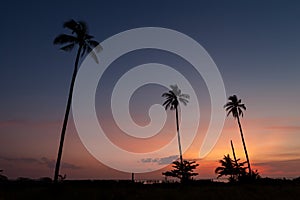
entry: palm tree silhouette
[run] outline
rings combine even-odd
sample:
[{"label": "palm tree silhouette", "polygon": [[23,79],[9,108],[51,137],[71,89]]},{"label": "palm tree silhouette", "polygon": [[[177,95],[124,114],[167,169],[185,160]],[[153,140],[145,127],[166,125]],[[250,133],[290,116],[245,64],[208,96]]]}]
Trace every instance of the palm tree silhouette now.
[{"label": "palm tree silhouette", "polygon": [[243,118],[243,110],[247,110],[246,109],[245,105],[241,103],[241,99],[238,99],[236,95],[235,95],[228,97],[229,102],[227,102],[224,106],[227,112],[227,116],[231,114],[237,120],[239,127],[242,140],[244,150],[246,157],[247,162],[248,166],[249,174],[250,176],[252,172],[249,159],[248,153],[247,151],[245,142],[239,116],[242,116]]},{"label": "palm tree silhouette", "polygon": [[172,110],[175,110],[176,116],[176,123],[178,140],[178,144],[180,157],[180,161],[183,166],[182,150],[181,148],[180,135],[179,127],[178,112],[179,102],[184,103],[182,104],[187,105],[188,101],[189,97],[190,98],[188,94],[182,94],[180,89],[179,89],[177,85],[172,85],[170,86],[171,90],[168,91],[170,92],[163,93],[162,96],[166,98],[166,100],[163,104],[163,105],[167,111],[168,109]]},{"label": "palm tree silhouette", "polygon": [[235,161],[231,159],[229,154],[226,155],[225,154],[222,160],[218,160],[221,165],[215,169],[215,173],[218,174],[217,178],[219,178],[223,176],[229,176],[229,181],[232,182],[238,181],[240,176],[244,174],[245,170],[246,169],[242,166],[246,163],[244,162],[239,163],[237,162],[241,159],[237,159],[236,164]]},{"label": "palm tree silhouette", "polygon": [[217,178],[219,178],[223,176],[230,176],[229,180],[232,181],[234,180],[234,176],[235,168],[234,162],[230,157],[228,153],[227,157],[225,154],[222,160],[219,160],[219,163],[222,165],[215,169],[215,173],[218,174]]},{"label": "palm tree silhouette", "polygon": [[66,51],[71,51],[74,47],[78,45],[78,48],[72,78],[70,87],[69,92],[67,104],[64,118],[59,147],[54,176],[54,182],[57,183],[59,175],[60,164],[61,160],[64,141],[68,120],[72,99],[73,90],[78,68],[79,59],[87,53],[90,53],[93,59],[98,63],[98,58],[97,60],[96,52],[94,52],[93,47],[98,53],[101,49],[99,42],[93,40],[93,36],[89,35],[87,26],[85,22],[79,21],[77,22],[73,20],[66,21],[63,25],[63,27],[69,29],[72,33],[71,35],[63,34],[58,35],[54,40],[54,45],[62,45],[61,50]]}]

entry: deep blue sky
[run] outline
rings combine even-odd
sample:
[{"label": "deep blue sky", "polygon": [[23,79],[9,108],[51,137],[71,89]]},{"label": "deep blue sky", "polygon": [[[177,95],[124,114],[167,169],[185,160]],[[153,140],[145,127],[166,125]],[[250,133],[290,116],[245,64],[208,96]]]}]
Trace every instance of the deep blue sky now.
[{"label": "deep blue sky", "polygon": [[[61,26],[64,21],[72,18],[86,21],[89,25],[91,33],[100,41],[118,32],[133,28],[147,26],[156,26],[174,29],[189,35],[205,47],[217,64],[224,78],[229,93],[237,92],[240,86],[244,90],[248,88],[253,90],[253,78],[257,86],[277,82],[281,83],[277,89],[283,90],[292,83],[296,83],[299,72],[299,37],[300,29],[298,21],[300,17],[300,5],[295,1],[244,1],[140,1],[90,1],[86,3],[79,1],[66,2],[56,1],[47,1],[43,3],[36,1],[25,2],[21,1],[10,1],[2,5],[1,18],[1,89],[4,94],[1,99],[2,113],[6,113],[0,117],[6,119],[19,118],[28,117],[28,111],[35,116],[40,114],[41,109],[45,112],[49,111],[41,102],[50,101],[54,103],[53,107],[60,110],[70,77],[73,62],[74,52],[70,54],[57,51],[58,47],[52,45],[53,38],[58,34],[64,31]],[[31,104],[40,107],[38,111],[33,109],[29,110]],[[26,106],[19,104],[19,100],[26,102]]]},{"label": "deep blue sky", "polygon": [[[19,151],[8,147],[2,144],[16,142],[15,147],[19,143],[13,139],[19,137],[35,141],[37,134],[31,132],[27,137],[13,126],[6,123],[12,121],[19,123],[30,121],[38,122],[43,121],[57,121],[62,119],[74,61],[75,52],[67,53],[58,50],[58,47],[53,45],[53,39],[60,33],[65,32],[62,27],[63,22],[72,18],[76,20],[82,20],[87,22],[91,33],[100,42],[113,35],[132,28],[153,26],[173,29],[188,35],[200,43],[209,53],[217,65],[224,79],[227,94],[237,93],[245,100],[250,108],[249,118],[258,120],[269,118],[284,118],[293,120],[278,125],[295,127],[299,125],[300,79],[300,2],[279,0],[259,1],[162,1],[158,1],[7,1],[1,5],[0,58],[0,88],[1,92],[0,105],[0,120],[2,128],[0,134],[0,156],[11,156],[18,155]],[[48,155],[52,160],[56,152],[56,148]],[[24,125],[26,134],[33,130]],[[57,132],[53,137],[59,137]]]}]

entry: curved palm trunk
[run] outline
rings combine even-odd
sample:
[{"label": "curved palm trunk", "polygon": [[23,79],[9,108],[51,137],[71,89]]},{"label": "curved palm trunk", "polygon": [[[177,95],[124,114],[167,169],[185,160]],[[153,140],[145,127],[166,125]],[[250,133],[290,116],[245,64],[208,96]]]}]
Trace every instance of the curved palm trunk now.
[{"label": "curved palm trunk", "polygon": [[72,98],[75,81],[78,69],[78,67],[79,59],[82,47],[81,45],[78,50],[75,62],[75,65],[72,77],[69,93],[66,109],[62,128],[60,141],[57,159],[55,169],[54,179],[54,183],[57,183],[58,179],[60,166],[62,154],[63,147],[66,130],[67,126],[70,109],[71,108]]},{"label": "curved palm trunk", "polygon": [[249,171],[249,175],[251,175],[251,173],[252,173],[250,164],[248,154],[246,147],[246,146],[243,134],[241,125],[240,120],[238,115],[237,118],[239,127],[242,140],[244,150],[246,157],[247,162]]},{"label": "curved palm trunk", "polygon": [[180,136],[179,125],[178,115],[178,111],[177,107],[175,108],[176,112],[176,121],[177,129],[178,143],[180,157],[180,161],[182,166],[183,166],[182,149],[181,148]]}]

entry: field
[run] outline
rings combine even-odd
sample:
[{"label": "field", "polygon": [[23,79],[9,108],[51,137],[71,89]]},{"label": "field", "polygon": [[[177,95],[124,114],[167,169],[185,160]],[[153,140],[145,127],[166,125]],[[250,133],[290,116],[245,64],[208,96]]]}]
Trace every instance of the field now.
[{"label": "field", "polygon": [[255,183],[250,184],[236,185],[221,183],[196,183],[191,185],[169,184],[158,184],[146,185],[128,182],[104,181],[68,181],[55,186],[51,183],[31,182],[12,182],[4,184],[0,184],[0,200],[13,199],[97,199],[129,199],[133,200],[138,199],[149,199],[153,200],[168,199],[203,199],[208,200],[212,199],[229,200],[233,199],[234,200],[262,199],[267,200],[282,199],[287,200],[291,199],[295,200],[300,198],[300,184],[292,182],[284,182],[268,184],[264,183]]}]

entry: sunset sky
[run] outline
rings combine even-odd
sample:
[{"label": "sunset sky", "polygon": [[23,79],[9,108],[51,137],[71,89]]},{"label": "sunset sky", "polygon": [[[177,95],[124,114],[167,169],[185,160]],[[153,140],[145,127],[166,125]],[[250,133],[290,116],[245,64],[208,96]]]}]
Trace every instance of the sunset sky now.
[{"label": "sunset sky", "polygon": [[[216,64],[223,78],[227,96],[235,94],[245,103],[247,110],[241,120],[252,167],[258,170],[263,177],[285,177],[290,178],[300,176],[300,88],[300,3],[296,1],[272,0],[260,1],[160,1],[71,1],[47,1],[43,3],[36,1],[8,1],[1,4],[0,88],[2,92],[0,100],[0,167],[9,178],[53,176],[60,134],[76,51],[69,53],[61,52],[58,46],[53,46],[53,40],[57,35],[67,31],[62,28],[63,21],[71,19],[87,21],[90,33],[100,42],[120,32],[139,27],[162,27],[176,30],[190,36],[204,47]],[[218,164],[218,160],[226,154],[231,154],[230,140],[233,140],[238,158],[245,159],[237,122],[231,116],[227,118],[219,140],[211,152],[200,160],[198,156],[210,118],[210,99],[207,87],[201,76],[196,74],[188,63],[170,53],[157,50],[141,50],[124,55],[110,66],[98,87],[96,97],[96,110],[100,123],[104,125],[108,137],[117,145],[132,152],[145,152],[154,150],[166,144],[176,135],[174,112],[167,112],[168,119],[165,127],[158,136],[141,141],[128,138],[115,126],[110,109],[110,97],[114,85],[121,75],[133,67],[145,63],[154,62],[166,64],[184,74],[194,87],[201,110],[201,120],[194,142],[184,154],[184,158],[197,160],[199,165],[197,179],[215,178],[214,170]],[[61,174],[67,174],[68,179],[126,179],[132,176],[128,173],[121,172],[104,165],[93,157],[82,143],[75,128],[72,115],[70,115],[62,159]],[[164,102],[160,95],[168,89],[157,85],[148,85],[138,89],[132,98],[130,104],[130,111],[134,121],[141,126],[149,123],[148,110],[151,104]],[[162,179],[161,172],[169,168],[165,168],[159,171],[135,175],[137,179]],[[109,156],[116,158],[120,155],[111,155],[107,152]],[[174,84],[181,85],[174,79]],[[185,131],[181,132],[183,139]]]}]

